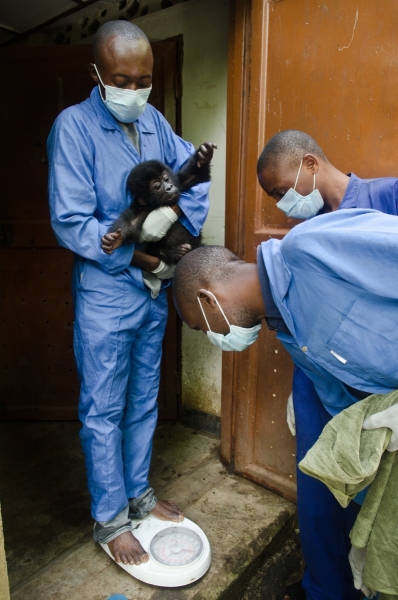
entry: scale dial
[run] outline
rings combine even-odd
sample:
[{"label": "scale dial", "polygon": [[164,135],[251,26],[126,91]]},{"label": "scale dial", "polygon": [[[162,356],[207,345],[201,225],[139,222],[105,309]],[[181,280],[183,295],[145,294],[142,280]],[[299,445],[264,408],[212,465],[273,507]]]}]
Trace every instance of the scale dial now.
[{"label": "scale dial", "polygon": [[150,545],[150,553],[154,559],[163,565],[174,567],[180,567],[191,563],[201,556],[203,545],[201,538],[191,529],[184,527],[169,527],[161,531],[154,536]]}]

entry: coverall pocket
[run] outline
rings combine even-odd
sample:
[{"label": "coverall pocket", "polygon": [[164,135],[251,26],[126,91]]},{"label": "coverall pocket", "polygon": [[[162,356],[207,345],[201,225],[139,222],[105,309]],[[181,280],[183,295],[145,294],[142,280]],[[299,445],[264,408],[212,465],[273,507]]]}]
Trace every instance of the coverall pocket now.
[{"label": "coverall pocket", "polygon": [[345,317],[340,326],[330,339],[327,345],[330,351],[330,360],[339,361],[341,369],[356,374],[359,369],[375,378],[387,387],[398,388],[398,307],[387,305],[387,310],[392,315],[394,309],[397,313],[397,320],[393,320],[377,311],[377,306],[371,307],[357,300]]}]

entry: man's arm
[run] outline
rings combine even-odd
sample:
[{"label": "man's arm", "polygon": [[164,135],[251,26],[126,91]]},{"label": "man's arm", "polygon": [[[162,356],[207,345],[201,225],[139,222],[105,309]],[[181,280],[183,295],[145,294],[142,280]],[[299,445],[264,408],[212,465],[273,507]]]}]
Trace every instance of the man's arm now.
[{"label": "man's arm", "polygon": [[52,226],[59,242],[63,246],[71,250],[80,256],[97,262],[102,269],[112,274],[119,273],[130,265],[134,250],[134,244],[123,245],[111,255],[106,254],[101,247],[101,237],[107,233],[107,227],[99,222],[94,216],[97,206],[95,183],[93,179],[93,152],[90,141],[85,134],[85,130],[70,112],[66,111],[60,115],[53,127],[48,142],[48,148],[50,168],[49,175],[49,197]]},{"label": "man's arm", "polygon": [[156,270],[159,266],[161,262],[159,258],[150,255],[138,250],[135,250],[131,263],[132,265],[148,271],[152,271]]}]

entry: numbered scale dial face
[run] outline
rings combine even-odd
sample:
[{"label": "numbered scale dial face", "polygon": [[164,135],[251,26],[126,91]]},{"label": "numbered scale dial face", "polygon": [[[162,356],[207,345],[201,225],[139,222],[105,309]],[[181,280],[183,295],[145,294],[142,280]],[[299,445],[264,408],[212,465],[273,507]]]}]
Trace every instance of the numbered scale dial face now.
[{"label": "numbered scale dial face", "polygon": [[201,556],[203,545],[201,538],[192,530],[184,527],[170,527],[161,531],[154,536],[150,545],[150,552],[154,559],[163,565],[180,567],[191,563]]}]

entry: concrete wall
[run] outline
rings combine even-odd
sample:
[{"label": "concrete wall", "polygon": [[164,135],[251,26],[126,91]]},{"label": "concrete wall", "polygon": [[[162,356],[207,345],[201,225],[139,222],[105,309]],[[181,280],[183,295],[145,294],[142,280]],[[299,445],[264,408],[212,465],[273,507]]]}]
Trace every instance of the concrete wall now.
[{"label": "concrete wall", "polygon": [[[50,32],[31,35],[28,41],[30,45],[91,43],[94,31],[107,20],[123,17],[130,19],[145,31],[151,41],[158,41],[183,33],[184,45],[183,58],[182,135],[197,147],[202,141],[212,141],[218,145],[213,161],[211,193],[211,209],[203,231],[205,243],[224,245],[225,216],[226,117],[228,32],[228,0],[188,0],[160,10],[158,0],[139,2],[133,0],[123,4],[116,2],[107,6],[106,15],[101,8],[90,9],[89,17],[79,18],[72,24],[55,29]],[[182,338],[183,404],[188,407],[201,410],[213,415],[220,415],[221,393],[221,351],[210,344],[202,333],[190,330],[184,325]],[[148,15],[136,17],[148,9]]]},{"label": "concrete wall", "polygon": [[9,600],[9,587],[7,569],[4,545],[3,527],[2,525],[1,510],[0,513],[0,600]]}]

